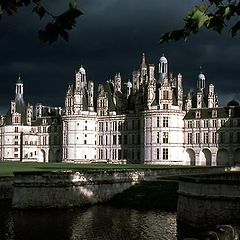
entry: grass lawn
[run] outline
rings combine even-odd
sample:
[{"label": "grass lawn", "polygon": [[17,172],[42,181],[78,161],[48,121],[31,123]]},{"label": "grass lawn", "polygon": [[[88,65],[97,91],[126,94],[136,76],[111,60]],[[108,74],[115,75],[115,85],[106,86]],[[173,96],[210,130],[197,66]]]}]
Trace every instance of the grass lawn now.
[{"label": "grass lawn", "polygon": [[[173,166],[159,165],[155,165],[133,164],[120,164],[122,165],[114,164],[87,164],[65,163],[37,163],[17,162],[13,162],[7,161],[9,162],[0,162],[0,176],[13,176],[13,172],[20,171],[45,171],[66,170],[72,170],[103,169],[151,169],[164,168],[175,167]],[[182,167],[180,166],[174,166],[177,167]]]}]

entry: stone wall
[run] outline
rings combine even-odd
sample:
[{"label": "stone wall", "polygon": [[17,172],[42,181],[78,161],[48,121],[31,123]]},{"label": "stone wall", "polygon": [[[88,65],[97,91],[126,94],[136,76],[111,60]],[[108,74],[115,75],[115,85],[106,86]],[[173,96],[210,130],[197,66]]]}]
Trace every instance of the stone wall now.
[{"label": "stone wall", "polygon": [[16,208],[59,208],[80,206],[89,204],[93,204],[110,200],[115,195],[125,190],[141,180],[143,177],[143,172],[139,172],[132,170],[91,170],[87,171],[77,172],[72,171],[58,172],[45,172],[37,173],[33,172],[27,173],[15,173],[14,184],[14,189],[12,202],[12,206]]},{"label": "stone wall", "polygon": [[13,177],[6,177],[2,176],[1,178],[0,176],[0,200],[3,199],[7,199],[12,198],[13,190],[13,186],[12,188],[13,182]]},{"label": "stone wall", "polygon": [[200,177],[190,178],[191,177],[182,178],[179,183],[177,217],[179,221],[182,221],[188,224],[198,226],[209,226],[218,224],[222,224],[238,222],[240,221],[240,194],[239,196],[240,188],[240,173],[234,172],[236,173],[231,173],[201,176]]}]

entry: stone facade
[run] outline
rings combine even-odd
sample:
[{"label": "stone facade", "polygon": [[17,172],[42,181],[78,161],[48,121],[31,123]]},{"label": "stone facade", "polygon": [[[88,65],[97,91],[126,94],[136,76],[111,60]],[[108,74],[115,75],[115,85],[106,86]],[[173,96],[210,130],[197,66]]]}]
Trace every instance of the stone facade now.
[{"label": "stone facade", "polygon": [[11,105],[9,111],[5,116],[1,116],[0,127],[0,160],[43,162],[60,162],[62,158],[62,145],[61,108],[43,106],[42,104],[37,104],[35,109],[29,103],[26,107],[23,96],[23,83],[21,77],[19,76],[16,83],[15,99],[11,101]]},{"label": "stone facade", "polygon": [[93,82],[88,80],[86,71],[82,66],[75,72],[75,82],[68,87],[65,99],[65,106],[62,113],[61,108],[45,107],[38,103],[35,110],[31,105],[25,106],[23,98],[23,84],[20,77],[16,84],[16,96],[8,113],[1,118],[0,136],[1,140],[0,158],[9,160],[54,161],[89,163],[93,162],[132,163],[183,165],[202,165],[217,166],[234,165],[240,163],[240,108],[238,103],[233,100],[225,107],[218,107],[218,100],[214,84],[206,85],[205,75],[200,71],[196,83],[197,88],[184,95],[183,88],[183,76],[179,73],[175,78],[168,69],[168,60],[164,55],[160,57],[158,65],[148,64],[144,53],[140,62],[139,70],[133,71],[132,79],[124,82],[119,72],[111,79],[104,84],[99,84],[95,92]]}]

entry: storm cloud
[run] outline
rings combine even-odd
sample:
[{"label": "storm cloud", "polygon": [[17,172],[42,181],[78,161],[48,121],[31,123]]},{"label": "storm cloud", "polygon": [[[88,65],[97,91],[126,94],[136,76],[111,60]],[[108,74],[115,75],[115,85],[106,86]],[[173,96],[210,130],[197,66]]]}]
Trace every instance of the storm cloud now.
[{"label": "storm cloud", "polygon": [[[1,86],[0,91],[0,111],[6,111],[12,98],[14,98],[15,81],[20,71],[23,79],[25,101],[33,104],[41,101],[44,105],[63,106],[66,88],[68,84],[74,81],[74,72],[82,63],[87,71],[88,79],[94,81],[96,85],[112,78],[115,73],[120,71],[125,81],[131,76],[132,71],[138,67],[142,52],[145,52],[148,63],[157,64],[163,52],[169,61],[169,70],[175,75],[179,72],[183,74],[185,91],[195,87],[200,65],[202,68],[208,83],[214,83],[219,96],[219,101],[221,105],[225,104],[233,98],[240,100],[239,65],[240,53],[239,36],[233,39],[226,34],[221,36],[212,32],[202,31],[185,42],[181,41],[163,44],[159,44],[160,35],[164,32],[177,29],[183,27],[183,18],[191,7],[201,1],[177,0],[130,0],[126,1],[118,0],[106,0],[102,1],[92,0],[81,0],[79,7],[85,14],[78,19],[75,29],[70,33],[70,39],[69,43],[59,40],[51,45],[40,44],[37,38],[37,31],[44,25],[36,16],[31,13],[31,9],[23,8],[14,16],[9,17],[4,16],[0,22],[1,33],[0,38],[0,50],[1,54],[0,69]],[[55,1],[50,1],[48,6],[51,11],[59,12],[67,6],[68,1]]]}]

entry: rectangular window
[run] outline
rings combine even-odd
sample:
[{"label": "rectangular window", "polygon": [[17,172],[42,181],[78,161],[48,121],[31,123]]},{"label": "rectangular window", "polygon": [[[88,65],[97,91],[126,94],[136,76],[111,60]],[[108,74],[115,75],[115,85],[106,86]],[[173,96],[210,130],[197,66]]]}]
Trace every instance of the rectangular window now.
[{"label": "rectangular window", "polygon": [[163,160],[168,160],[168,156],[169,158],[168,153],[168,148],[163,148]]},{"label": "rectangular window", "polygon": [[208,142],[208,132],[205,132],[203,136],[204,140],[203,138],[204,141],[204,144],[207,144]]},{"label": "rectangular window", "polygon": [[221,120],[221,126],[225,126],[225,120]]},{"label": "rectangular window", "polygon": [[240,143],[240,132],[237,132],[237,143]]},{"label": "rectangular window", "polygon": [[158,160],[160,159],[160,150],[161,149],[157,148],[156,157],[157,161]]},{"label": "rectangular window", "polygon": [[124,135],[124,144],[128,144],[128,137],[127,139],[128,135]]},{"label": "rectangular window", "polygon": [[107,134],[105,138],[106,142],[105,140],[107,146],[108,144],[108,138]]},{"label": "rectangular window", "polygon": [[135,135],[132,135],[132,144],[135,144]]},{"label": "rectangular window", "polygon": [[169,125],[168,121],[168,117],[163,117],[163,127],[168,127]]},{"label": "rectangular window", "polygon": [[108,131],[108,123],[107,121],[105,125],[106,131]]},{"label": "rectangular window", "polygon": [[168,109],[168,104],[163,104],[163,109],[166,110]]},{"label": "rectangular window", "polygon": [[188,133],[188,144],[192,144],[192,133]]},{"label": "rectangular window", "polygon": [[168,139],[169,135],[168,132],[163,132],[163,143],[168,143]]},{"label": "rectangular window", "polygon": [[118,124],[118,131],[122,131],[122,122],[119,121]]},{"label": "rectangular window", "polygon": [[196,120],[196,128],[200,128],[200,121],[198,120]]},{"label": "rectangular window", "polygon": [[204,120],[204,128],[208,128],[208,120]]},{"label": "rectangular window", "polygon": [[224,132],[220,132],[219,135],[219,143],[225,143],[225,133]]},{"label": "rectangular window", "polygon": [[118,151],[118,158],[119,160],[122,159],[122,150],[120,148]]},{"label": "rectangular window", "polygon": [[160,143],[160,132],[157,132],[157,143]]},{"label": "rectangular window", "polygon": [[137,144],[140,145],[140,135],[137,135]]},{"label": "rectangular window", "polygon": [[18,148],[14,148],[14,151],[17,152],[18,150]]},{"label": "rectangular window", "polygon": [[135,122],[136,121],[132,120],[132,129],[135,129]]},{"label": "rectangular window", "polygon": [[113,135],[113,145],[116,145],[117,138],[116,135]]},{"label": "rectangular window", "polygon": [[217,120],[212,120],[212,127],[215,127],[213,128],[217,127]]},{"label": "rectangular window", "polygon": [[99,122],[99,131],[103,131],[103,122]]},{"label": "rectangular window", "polygon": [[195,136],[196,136],[196,144],[200,144],[200,133],[198,131]]},{"label": "rectangular window", "polygon": [[217,143],[217,133],[216,132],[212,132],[212,143],[215,144]]},{"label": "rectangular window", "polygon": [[165,90],[163,92],[163,100],[168,100],[169,94],[168,95],[169,92]]},{"label": "rectangular window", "polygon": [[18,132],[18,127],[15,127],[15,132]]},{"label": "rectangular window", "polygon": [[192,121],[190,120],[186,123],[188,123],[188,128],[192,128],[193,126]]},{"label": "rectangular window", "polygon": [[118,144],[122,144],[122,135],[118,135]]},{"label": "rectangular window", "polygon": [[157,127],[160,127],[160,119],[161,118],[157,117]]},{"label": "rectangular window", "polygon": [[99,136],[99,145],[103,145],[103,136]]}]

